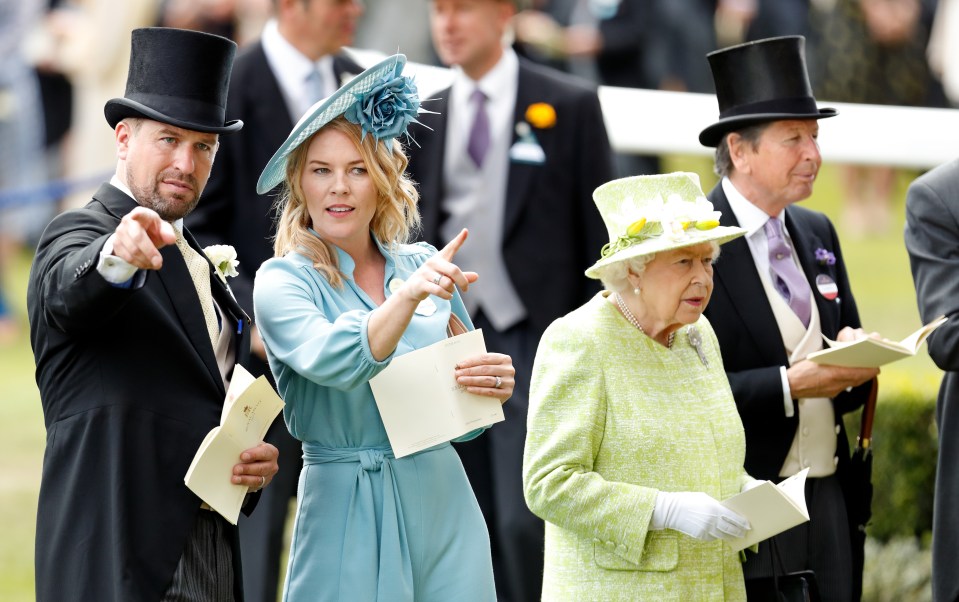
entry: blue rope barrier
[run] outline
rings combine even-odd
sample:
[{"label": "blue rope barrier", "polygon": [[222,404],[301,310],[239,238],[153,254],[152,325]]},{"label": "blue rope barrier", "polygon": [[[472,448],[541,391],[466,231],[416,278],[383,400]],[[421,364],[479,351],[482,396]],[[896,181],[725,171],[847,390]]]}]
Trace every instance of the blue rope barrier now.
[{"label": "blue rope barrier", "polygon": [[92,187],[102,182],[107,181],[112,177],[113,171],[108,171],[97,175],[78,178],[54,180],[35,186],[0,190],[0,210],[37,203],[46,203],[57,202],[74,191]]}]

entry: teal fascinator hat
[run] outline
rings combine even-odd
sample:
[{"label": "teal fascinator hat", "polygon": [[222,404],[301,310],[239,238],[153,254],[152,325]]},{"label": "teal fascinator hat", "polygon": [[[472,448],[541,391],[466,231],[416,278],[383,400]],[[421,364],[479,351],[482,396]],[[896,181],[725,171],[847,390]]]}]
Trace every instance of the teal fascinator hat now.
[{"label": "teal fascinator hat", "polygon": [[284,142],[274,154],[259,177],[256,188],[258,194],[265,194],[282,182],[285,177],[288,156],[322,127],[341,115],[351,122],[361,127],[363,138],[371,134],[377,142],[390,140],[406,134],[409,124],[415,122],[420,109],[420,102],[413,78],[401,75],[407,59],[403,54],[396,54],[367,69],[342,86],[330,96],[314,104],[300,119]]}]

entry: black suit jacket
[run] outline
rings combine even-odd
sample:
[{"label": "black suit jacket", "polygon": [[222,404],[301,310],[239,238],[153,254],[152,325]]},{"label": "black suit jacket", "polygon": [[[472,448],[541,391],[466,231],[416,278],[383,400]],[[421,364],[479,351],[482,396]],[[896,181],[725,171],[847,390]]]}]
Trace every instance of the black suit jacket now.
[{"label": "black suit jacket", "polygon": [[[181,254],[173,244],[162,249],[163,269],[139,272],[130,290],[111,286],[96,271],[99,252],[124,215],[137,206],[133,199],[110,185],[103,185],[85,208],[61,214],[44,231],[31,271],[27,297],[36,370],[47,434],[39,502],[35,552],[37,600],[157,601],[169,586],[202,501],[184,486],[183,478],[202,439],[219,422],[225,391],[193,282]],[[249,320],[210,265],[213,297],[225,315],[223,327],[233,329],[238,362],[248,355]],[[233,531],[237,595],[242,597],[238,546]],[[193,248],[200,249],[188,231],[184,233]]]},{"label": "black suit jacket", "polygon": [[938,367],[945,371],[939,392],[936,418],[939,434],[939,444],[933,519],[933,600],[959,600],[959,574],[955,569],[955,560],[959,551],[959,512],[956,508],[956,501],[959,497],[959,441],[954,435],[959,429],[955,405],[959,402],[959,269],[959,160],[953,160],[919,177],[911,184],[907,195],[905,240],[918,299],[919,313],[924,324],[941,315],[949,316],[949,320],[928,337],[927,346],[929,354]]},{"label": "black suit jacket", "polygon": [[[789,365],[781,335],[746,240],[742,237],[724,244],[714,272],[714,292],[705,313],[717,334],[725,368],[745,430],[746,442],[745,469],[758,479],[777,479],[798,427],[798,412],[789,418],[785,417],[780,367]],[[826,215],[795,205],[786,208],[785,225],[794,244],[798,258],[812,290],[820,317],[822,334],[834,340],[843,326],[860,327],[860,321],[845,268],[837,235]],[[842,418],[843,414],[862,406],[869,392],[869,382],[833,399],[837,429],[838,475],[843,479],[849,456],[849,449]],[[715,209],[722,212],[721,226],[739,226],[720,183],[707,195]],[[838,295],[832,302],[818,292],[816,277],[821,274],[829,276],[838,286]],[[820,248],[833,252],[836,259],[835,265],[820,265],[815,259],[815,251]]]},{"label": "black suit jacket", "polygon": [[[582,304],[599,288],[584,276],[584,271],[597,260],[601,249],[608,239],[601,217],[592,200],[593,189],[612,179],[611,152],[595,88],[576,79],[521,59],[513,124],[523,122],[528,105],[544,101],[556,109],[555,127],[533,130],[545,153],[545,163],[541,165],[510,163],[504,215],[502,252],[511,281],[528,312],[530,325],[539,334],[554,320]],[[443,172],[450,90],[446,89],[422,106],[439,114],[424,114],[417,117],[426,127],[413,125],[411,129],[417,144],[409,144],[410,163],[408,172],[419,185],[423,239],[441,248],[447,241],[441,240],[440,229],[445,217],[442,207],[445,191]],[[519,139],[513,127],[513,142]]]},{"label": "black suit jacket", "polygon": [[[256,194],[256,181],[271,157],[285,140],[299,117],[290,115],[276,78],[269,65],[261,43],[257,41],[239,53],[233,64],[226,112],[228,120],[239,119],[244,122],[243,130],[221,138],[215,165],[201,202],[185,221],[201,244],[230,244],[236,248],[239,262],[238,276],[232,279],[231,286],[241,306],[252,314],[253,309],[252,294],[254,276],[262,262],[273,257],[274,215],[275,191],[264,195]],[[358,75],[363,69],[345,56],[336,55],[334,59],[334,72],[338,82],[347,74]]]}]

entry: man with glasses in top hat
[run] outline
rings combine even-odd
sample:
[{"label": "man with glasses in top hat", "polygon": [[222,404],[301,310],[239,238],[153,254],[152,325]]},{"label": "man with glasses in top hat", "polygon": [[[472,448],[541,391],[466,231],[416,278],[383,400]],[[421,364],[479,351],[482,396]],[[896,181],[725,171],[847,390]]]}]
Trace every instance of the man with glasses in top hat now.
[{"label": "man with glasses in top hat", "polygon": [[[248,357],[250,321],[181,220],[196,206],[210,173],[220,135],[241,129],[242,122],[225,120],[226,96],[235,43],[217,36],[172,28],[135,29],[125,97],[107,101],[104,115],[114,131],[118,159],[115,177],[100,187],[89,204],[53,219],[41,238],[29,279],[28,302],[33,348],[47,434],[39,502],[35,553],[37,601],[230,601],[243,599],[237,530],[187,488],[183,479],[204,436],[218,423],[234,364]],[[243,452],[224,480],[259,492],[277,472],[277,449],[263,443]],[[248,499],[244,511],[253,510],[258,493]]]},{"label": "man with glasses in top hat", "polygon": [[747,441],[745,468],[755,478],[779,481],[807,468],[806,497],[811,521],[760,544],[758,554],[747,553],[744,573],[750,598],[762,599],[750,580],[770,576],[777,570],[772,555],[773,541],[786,571],[813,570],[823,600],[843,602],[860,597],[861,575],[856,569],[850,522],[847,517],[845,472],[850,458],[842,416],[862,406],[878,369],[819,365],[803,358],[822,347],[822,335],[838,341],[864,336],[834,227],[825,215],[796,205],[811,195],[821,162],[818,143],[819,119],[836,116],[836,110],[817,107],[809,84],[801,35],[759,40],[708,54],[720,110],[720,120],[700,132],[701,144],[716,148],[715,169],[722,180],[707,197],[722,215],[721,225],[745,227],[747,235],[726,245],[714,273],[715,288],[706,315],[715,328],[729,381],[743,422]]}]

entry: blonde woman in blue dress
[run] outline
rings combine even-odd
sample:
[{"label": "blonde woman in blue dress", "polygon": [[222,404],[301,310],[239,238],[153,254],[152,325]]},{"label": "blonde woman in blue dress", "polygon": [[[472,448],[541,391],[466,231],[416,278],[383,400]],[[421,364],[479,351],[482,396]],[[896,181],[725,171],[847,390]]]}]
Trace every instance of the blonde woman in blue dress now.
[{"label": "blonde woman in blue dress", "polygon": [[[298,503],[283,600],[418,601],[495,600],[489,537],[485,523],[457,454],[448,442],[400,459],[394,458],[368,382],[397,356],[444,339],[452,311],[467,325],[471,324],[456,287],[465,291],[478,275],[460,270],[453,261],[455,252],[466,240],[465,230],[439,252],[427,244],[404,244],[418,220],[416,190],[404,173],[407,159],[397,138],[415,118],[419,103],[411,80],[400,75],[406,59],[399,54],[367,70],[305,114],[262,173],[257,189],[263,193],[284,182],[274,259],[265,262],[256,275],[254,295],[255,314],[278,388],[286,403],[284,417],[292,435],[303,442],[304,466],[299,480]],[[490,352],[459,364],[455,379],[470,392],[506,401],[512,393],[514,372],[510,357]]]},{"label": "blonde woman in blue dress", "polygon": [[721,506],[720,501],[758,483],[744,471],[745,441],[743,428],[724,371],[716,338],[703,313],[712,293],[712,266],[719,253],[719,245],[744,233],[743,229],[719,226],[719,216],[704,196],[694,173],[631,177],[606,183],[593,195],[611,237],[600,258],[585,274],[602,280],[605,289],[580,308],[553,323],[542,338],[534,364],[523,475],[525,497],[531,510],[547,522],[543,600],[687,600],[708,601],[746,599],[739,555],[725,542],[745,535],[749,521]]}]

